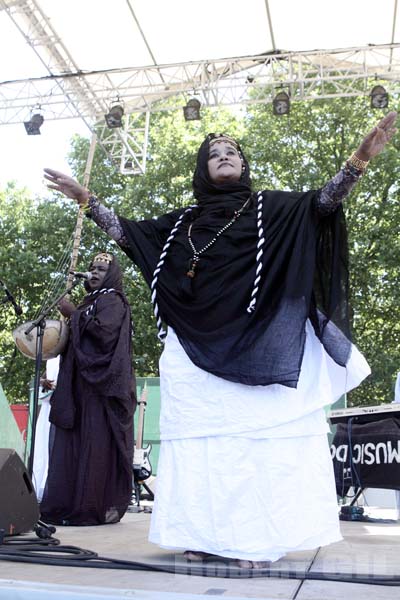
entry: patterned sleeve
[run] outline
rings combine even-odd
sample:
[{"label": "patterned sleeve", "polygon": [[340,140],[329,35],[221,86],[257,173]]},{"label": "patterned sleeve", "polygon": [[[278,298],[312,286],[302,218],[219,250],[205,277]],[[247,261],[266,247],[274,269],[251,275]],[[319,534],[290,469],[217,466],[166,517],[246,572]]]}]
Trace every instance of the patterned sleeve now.
[{"label": "patterned sleeve", "polygon": [[127,246],[128,243],[120,223],[118,216],[113,211],[102,204],[95,195],[89,198],[88,206],[89,210],[85,214],[90,218],[122,248]]},{"label": "patterned sleeve", "polygon": [[326,216],[334,212],[354,187],[360,177],[363,173],[363,171],[347,163],[321,190],[316,199],[316,208],[318,213],[322,216]]}]

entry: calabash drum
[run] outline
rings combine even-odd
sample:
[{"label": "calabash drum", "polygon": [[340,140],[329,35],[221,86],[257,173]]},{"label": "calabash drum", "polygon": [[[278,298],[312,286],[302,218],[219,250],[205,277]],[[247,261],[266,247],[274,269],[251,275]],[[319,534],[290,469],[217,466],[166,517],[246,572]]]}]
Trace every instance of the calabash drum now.
[{"label": "calabash drum", "polygon": [[[66,321],[46,319],[46,326],[44,330],[43,339],[42,356],[43,360],[54,358],[60,354],[64,349],[68,340],[69,328]],[[13,332],[13,336],[16,346],[23,354],[29,358],[36,359],[37,330],[36,326],[27,334],[25,333],[32,323],[31,321],[18,326]]]}]

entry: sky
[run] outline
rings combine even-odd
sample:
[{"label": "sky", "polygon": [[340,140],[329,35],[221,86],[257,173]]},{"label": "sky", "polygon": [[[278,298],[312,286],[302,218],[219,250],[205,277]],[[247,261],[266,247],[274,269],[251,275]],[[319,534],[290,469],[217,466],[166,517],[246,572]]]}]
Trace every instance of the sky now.
[{"label": "sky", "polygon": [[0,130],[0,189],[3,189],[7,182],[15,181],[18,187],[26,187],[35,196],[41,196],[49,194],[43,176],[43,168],[49,167],[71,174],[67,159],[70,148],[70,141],[74,133],[90,138],[90,133],[82,121],[77,119],[58,121],[45,121],[41,128],[41,135],[33,136],[27,136],[23,123],[19,124],[2,126]]}]

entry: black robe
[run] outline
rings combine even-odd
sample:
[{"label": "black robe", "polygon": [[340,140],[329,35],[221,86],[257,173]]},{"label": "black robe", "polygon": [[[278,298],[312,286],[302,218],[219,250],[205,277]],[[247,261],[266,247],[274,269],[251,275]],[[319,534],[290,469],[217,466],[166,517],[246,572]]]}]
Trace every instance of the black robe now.
[{"label": "black robe", "polygon": [[[316,191],[302,193],[264,191],[262,217],[264,236],[261,277],[254,312],[247,312],[256,271],[257,242],[257,200],[254,194],[251,205],[234,225],[223,234],[201,257],[195,278],[190,280],[186,275],[193,253],[188,242],[189,219],[185,218],[167,249],[156,287],[156,297],[160,316],[165,323],[173,328],[190,359],[199,367],[224,379],[249,385],[267,385],[277,383],[291,387],[297,387],[303,355],[305,339],[305,323],[308,318],[312,321],[315,331],[327,351],[339,365],[346,365],[350,350],[350,335],[347,316],[347,246],[343,212],[341,208],[328,217],[321,218],[315,210]],[[122,248],[140,268],[149,286],[164,245],[184,208],[155,219],[137,222],[119,217],[128,245]],[[203,248],[230,219],[224,204],[217,199],[197,211],[192,233],[197,248]],[[234,210],[241,205],[232,200]]]},{"label": "black robe", "polygon": [[[257,196],[252,190],[248,163],[238,145],[243,164],[243,172],[239,182],[215,184],[208,174],[209,143],[217,134],[209,134],[200,147],[193,180],[193,190],[197,205],[190,210],[180,209],[158,218],[139,222],[119,217],[127,244],[121,247],[142,272],[156,300],[159,318],[174,329],[187,355],[199,367],[224,379],[249,385],[266,385],[278,383],[291,387],[297,387],[305,345],[305,321],[310,319],[318,336],[326,350],[337,363],[343,366],[347,363],[351,347],[348,308],[348,258],[346,228],[342,208],[323,219],[315,208],[318,191],[299,192],[263,191],[261,207]],[[201,255],[194,280],[185,276],[192,264],[193,250],[187,237],[191,222],[191,237],[196,249],[207,248]],[[242,215],[219,236],[237,210]],[[248,310],[255,286],[257,290],[254,310]],[[182,223],[176,225],[184,212]],[[256,286],[256,272],[260,277]],[[209,244],[218,235],[215,243]]]},{"label": "black robe", "polygon": [[120,521],[129,504],[132,490],[133,419],[135,403],[134,380],[131,361],[131,320],[129,306],[123,294],[115,290],[105,293],[97,293],[87,296],[83,304],[72,314],[70,336],[67,348],[62,357],[57,387],[52,397],[50,419],[53,424],[50,436],[50,454],[48,478],[41,506],[41,518],[48,523],[71,525],[95,525]]}]

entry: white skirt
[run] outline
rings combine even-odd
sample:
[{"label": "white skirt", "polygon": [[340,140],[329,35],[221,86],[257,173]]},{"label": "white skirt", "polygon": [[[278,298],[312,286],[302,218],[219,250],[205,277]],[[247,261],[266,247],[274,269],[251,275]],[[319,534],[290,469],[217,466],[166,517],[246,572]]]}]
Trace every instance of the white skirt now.
[{"label": "white skirt", "polygon": [[332,463],[326,434],[328,427],[323,406],[331,403],[369,374],[369,367],[360,353],[354,347],[347,369],[339,367],[327,356],[311,327],[307,323],[307,339],[300,378],[296,390],[279,385],[263,386],[247,386],[226,381],[201,370],[190,361],[173,332],[169,331],[164,351],[160,361],[161,391],[161,414],[160,423],[161,443],[155,500],[148,540],[168,549],[201,551],[225,557],[252,560],[275,561],[290,551],[310,549],[341,540]]}]

